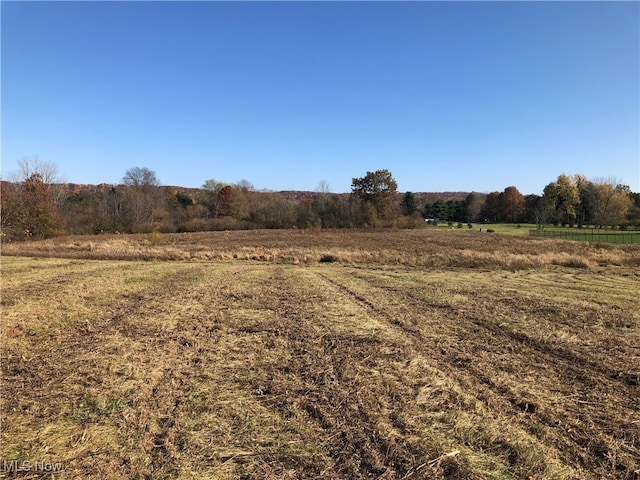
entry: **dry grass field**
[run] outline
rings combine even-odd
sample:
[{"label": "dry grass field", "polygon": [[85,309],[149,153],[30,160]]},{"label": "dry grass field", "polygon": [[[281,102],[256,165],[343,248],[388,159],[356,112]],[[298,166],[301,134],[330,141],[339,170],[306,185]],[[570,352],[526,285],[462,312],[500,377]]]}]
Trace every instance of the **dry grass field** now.
[{"label": "dry grass field", "polygon": [[[269,231],[163,235],[67,237],[46,241],[3,245],[0,478],[223,479],[638,479],[640,470],[640,247],[542,240],[473,232],[371,230],[367,231]],[[44,471],[57,462],[63,471]],[[27,464],[23,472],[8,471]]]}]

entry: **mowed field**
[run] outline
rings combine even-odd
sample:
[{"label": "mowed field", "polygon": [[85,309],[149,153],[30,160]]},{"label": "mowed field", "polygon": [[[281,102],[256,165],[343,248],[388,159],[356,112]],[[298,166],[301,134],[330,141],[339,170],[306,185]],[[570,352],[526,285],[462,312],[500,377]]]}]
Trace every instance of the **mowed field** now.
[{"label": "mowed field", "polygon": [[603,479],[638,479],[640,471],[640,247],[533,239],[476,232],[421,230],[215,232],[204,234],[74,237],[2,246],[1,461],[62,463],[62,472],[0,470],[1,478],[218,479]]}]

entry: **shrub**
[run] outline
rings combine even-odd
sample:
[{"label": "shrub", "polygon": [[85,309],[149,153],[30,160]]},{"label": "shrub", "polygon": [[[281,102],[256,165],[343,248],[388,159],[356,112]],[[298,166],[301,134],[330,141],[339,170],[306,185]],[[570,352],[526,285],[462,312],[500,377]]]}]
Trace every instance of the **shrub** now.
[{"label": "shrub", "polygon": [[151,245],[160,245],[166,242],[162,233],[158,231],[153,231],[149,233],[146,236],[147,242],[148,240]]},{"label": "shrub", "polygon": [[490,229],[486,229],[486,232],[490,233],[494,233],[495,231],[496,230],[492,229],[488,228]]},{"label": "shrub", "polygon": [[324,263],[329,263],[338,262],[339,260],[340,259],[336,256],[329,254],[325,254],[320,257],[319,262]]}]

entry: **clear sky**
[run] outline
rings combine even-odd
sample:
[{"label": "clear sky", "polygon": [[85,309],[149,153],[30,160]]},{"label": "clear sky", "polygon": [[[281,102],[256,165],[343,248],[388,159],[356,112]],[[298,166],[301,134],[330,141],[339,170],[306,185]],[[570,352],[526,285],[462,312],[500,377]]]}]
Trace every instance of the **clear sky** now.
[{"label": "clear sky", "polygon": [[245,178],[261,190],[314,190],[324,179],[334,192],[350,192],[351,179],[384,167],[392,172],[401,191],[499,191],[514,184],[523,194],[538,193],[561,173],[581,173],[590,178],[613,176],[640,192],[640,2],[22,2],[1,2],[2,175],[16,169],[19,158],[36,156],[56,164],[67,181],[75,183],[118,183],[129,167],[149,167],[163,184],[196,187],[211,178],[231,184]]}]

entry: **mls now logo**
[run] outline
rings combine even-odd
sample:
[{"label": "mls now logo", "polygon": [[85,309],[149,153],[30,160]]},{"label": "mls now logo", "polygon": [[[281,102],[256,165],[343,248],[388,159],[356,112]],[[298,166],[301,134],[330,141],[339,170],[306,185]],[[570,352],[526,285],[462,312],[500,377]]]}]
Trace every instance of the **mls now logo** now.
[{"label": "mls now logo", "polygon": [[28,461],[9,460],[11,461],[4,460],[2,463],[2,472],[58,472],[63,470],[63,463],[54,463],[39,461],[32,462]]}]

